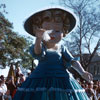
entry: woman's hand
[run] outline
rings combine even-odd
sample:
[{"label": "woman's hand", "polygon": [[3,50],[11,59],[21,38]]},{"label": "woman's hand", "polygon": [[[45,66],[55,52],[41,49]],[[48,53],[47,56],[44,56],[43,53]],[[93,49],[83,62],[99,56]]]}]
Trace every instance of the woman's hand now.
[{"label": "woman's hand", "polygon": [[90,83],[91,82],[93,81],[93,77],[92,74],[84,70],[79,61],[73,61],[72,63],[73,67],[81,76],[83,78]]},{"label": "woman's hand", "polygon": [[44,29],[39,29],[39,27],[36,31],[35,36],[40,39],[44,38],[43,37],[43,35],[46,30]]},{"label": "woman's hand", "polygon": [[42,50],[42,47],[41,42],[43,38],[43,35],[45,31],[45,29],[38,29],[40,28],[36,29],[35,36],[37,37],[35,42],[34,49],[35,54],[40,54]]},{"label": "woman's hand", "polygon": [[86,71],[81,75],[82,77],[83,78],[90,83],[93,81],[93,77],[92,74]]}]

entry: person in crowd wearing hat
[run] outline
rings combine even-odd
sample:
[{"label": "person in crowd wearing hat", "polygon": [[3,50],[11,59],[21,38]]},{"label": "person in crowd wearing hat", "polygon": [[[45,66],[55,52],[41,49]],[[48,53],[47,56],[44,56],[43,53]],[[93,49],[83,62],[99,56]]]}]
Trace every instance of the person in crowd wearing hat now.
[{"label": "person in crowd wearing hat", "polygon": [[75,28],[77,21],[75,15],[71,12],[61,7],[52,7],[50,8],[44,9],[33,14],[25,21],[24,26],[25,30],[30,34],[36,37],[35,43],[30,48],[30,52],[33,57],[34,58],[38,59],[39,63],[36,68],[21,86],[22,87],[19,87],[15,95],[13,100],[90,100],[85,92],[85,91],[74,78],[70,72],[68,70],[71,66],[78,71],[81,76],[89,82],[93,81],[92,80],[92,75],[83,69],[80,63],[74,58],[63,44],[59,44],[63,37],[64,37]]}]

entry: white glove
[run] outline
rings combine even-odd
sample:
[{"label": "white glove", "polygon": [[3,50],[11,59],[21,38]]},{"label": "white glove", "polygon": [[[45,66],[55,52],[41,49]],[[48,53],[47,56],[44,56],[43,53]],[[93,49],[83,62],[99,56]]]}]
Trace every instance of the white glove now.
[{"label": "white glove", "polygon": [[93,83],[93,78],[92,74],[86,71],[81,75],[82,77],[83,78],[90,83]]},{"label": "white glove", "polygon": [[42,38],[44,39],[42,40],[49,41],[50,39],[50,38],[49,34],[53,32],[53,30],[46,30],[44,33]]},{"label": "white glove", "polygon": [[72,66],[82,77],[83,78],[89,82],[89,83],[92,82],[93,78],[92,74],[84,70],[83,68],[79,62],[80,61],[73,61],[72,64],[74,66]]}]

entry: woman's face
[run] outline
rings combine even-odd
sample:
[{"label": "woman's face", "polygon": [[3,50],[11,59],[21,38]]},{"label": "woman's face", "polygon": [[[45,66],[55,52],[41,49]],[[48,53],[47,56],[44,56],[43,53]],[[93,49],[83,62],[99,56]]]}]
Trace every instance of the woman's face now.
[{"label": "woman's face", "polygon": [[63,28],[63,25],[62,20],[61,22],[57,21],[56,21],[53,19],[49,20],[44,20],[44,22],[42,24],[42,28],[48,30],[53,30],[52,33],[49,34],[49,35],[51,39],[50,38],[49,43],[57,43],[62,39],[63,35],[63,30],[62,32]]}]

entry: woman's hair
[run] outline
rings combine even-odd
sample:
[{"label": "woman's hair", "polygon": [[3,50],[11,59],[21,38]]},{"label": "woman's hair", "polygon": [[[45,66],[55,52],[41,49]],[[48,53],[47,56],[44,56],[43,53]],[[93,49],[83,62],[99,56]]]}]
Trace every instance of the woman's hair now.
[{"label": "woman's hair", "polygon": [[37,16],[33,17],[32,23],[33,29],[33,33],[35,33],[35,30],[39,28],[42,28],[42,24],[44,21],[48,21],[48,22],[52,20],[50,19],[54,19],[56,22],[60,22],[60,20],[63,24],[63,30],[62,30],[64,34],[65,37],[66,32],[67,34],[70,28],[70,23],[69,16],[63,11],[62,10],[60,11],[48,10],[50,11],[45,11],[41,13],[37,14]]}]

